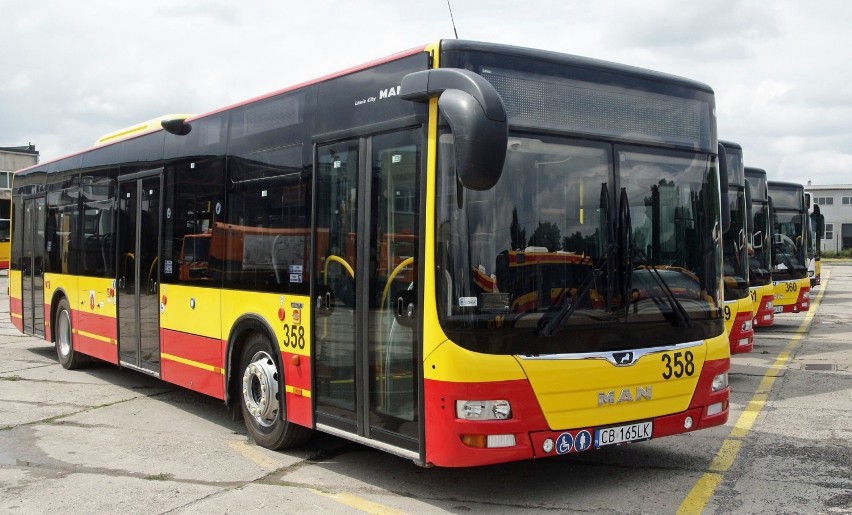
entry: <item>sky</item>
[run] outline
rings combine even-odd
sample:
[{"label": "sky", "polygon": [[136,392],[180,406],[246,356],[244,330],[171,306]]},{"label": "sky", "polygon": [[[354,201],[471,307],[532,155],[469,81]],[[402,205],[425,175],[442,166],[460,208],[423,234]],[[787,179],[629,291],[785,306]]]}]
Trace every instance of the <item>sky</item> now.
[{"label": "sky", "polygon": [[[311,0],[116,0],[0,0],[0,146],[35,145],[44,162],[89,148],[101,135],[168,113],[203,113],[401,51],[455,36],[447,0]],[[852,2],[841,0],[621,0],[486,0],[449,0],[458,38],[537,48],[627,64],[702,81],[715,90],[719,137],[742,145],[746,166],[765,168],[771,180],[819,184],[852,184]]]}]

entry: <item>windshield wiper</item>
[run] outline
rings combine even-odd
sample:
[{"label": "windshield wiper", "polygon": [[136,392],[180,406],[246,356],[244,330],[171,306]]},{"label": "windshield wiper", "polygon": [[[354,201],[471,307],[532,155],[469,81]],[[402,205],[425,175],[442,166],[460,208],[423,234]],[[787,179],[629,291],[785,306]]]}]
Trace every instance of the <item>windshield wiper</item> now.
[{"label": "windshield wiper", "polygon": [[626,188],[622,188],[619,203],[619,212],[618,221],[616,229],[618,236],[619,258],[619,273],[621,290],[622,306],[626,315],[630,304],[630,292],[632,284],[633,264],[633,244],[632,223],[630,215],[629,202]]},{"label": "windshield wiper", "polygon": [[607,278],[607,287],[604,297],[605,309],[609,310],[612,282],[609,278],[609,273],[612,269],[611,260],[617,248],[613,241],[613,232],[610,211],[609,195],[606,182],[601,184],[600,205],[603,220],[602,220],[607,246],[602,256],[597,263],[593,262],[591,267],[580,286],[575,292],[571,299],[566,299],[558,312],[548,320],[539,332],[540,336],[551,336],[574,312],[579,304],[587,296],[597,276],[602,270]]},{"label": "windshield wiper", "polygon": [[671,289],[657,269],[655,265],[651,264],[644,253],[637,251],[636,256],[647,269],[651,271],[651,276],[663,291],[666,300],[679,326],[684,325],[688,327],[692,324],[691,318],[686,310],[683,306],[677,299]]},{"label": "windshield wiper", "polygon": [[678,325],[691,326],[691,318],[681,303],[677,300],[672,291],[656,267],[650,263],[644,253],[634,248],[632,236],[632,223],[629,208],[629,201],[626,189],[622,188],[619,206],[619,238],[622,254],[621,261],[622,297],[625,313],[628,311],[630,303],[630,292],[632,285],[632,277],[634,266],[633,258],[637,257],[645,267],[651,271],[651,276],[662,290]]},{"label": "windshield wiper", "polygon": [[546,322],[539,332],[539,336],[552,336],[557,328],[561,326],[574,312],[582,301],[587,295],[595,281],[596,277],[602,270],[605,271],[605,265],[616,250],[616,246],[611,244],[607,248],[603,257],[599,259],[597,263],[593,262],[582,283],[575,293],[570,299],[566,299],[558,312]]}]

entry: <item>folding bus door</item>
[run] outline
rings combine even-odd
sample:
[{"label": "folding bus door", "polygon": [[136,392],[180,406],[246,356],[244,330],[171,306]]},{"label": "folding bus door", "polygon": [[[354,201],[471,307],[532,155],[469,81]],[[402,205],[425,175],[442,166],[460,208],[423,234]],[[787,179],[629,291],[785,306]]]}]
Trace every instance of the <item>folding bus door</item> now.
[{"label": "folding bus door", "polygon": [[420,386],[422,382],[419,321],[417,304],[419,241],[421,218],[419,212],[420,182],[420,130],[406,130],[318,146],[314,239],[315,243],[314,328],[315,393],[318,427],[330,432],[375,441],[377,446],[394,449],[398,455],[418,454],[420,442]]},{"label": "folding bus door", "polygon": [[23,257],[21,266],[23,325],[24,333],[41,336],[45,335],[44,306],[44,260],[46,209],[44,197],[36,197],[23,200]]},{"label": "folding bus door", "polygon": [[159,306],[159,253],[161,196],[162,186],[161,169],[133,175],[119,180],[118,196],[117,282],[119,359],[121,364],[158,376],[160,371]]}]

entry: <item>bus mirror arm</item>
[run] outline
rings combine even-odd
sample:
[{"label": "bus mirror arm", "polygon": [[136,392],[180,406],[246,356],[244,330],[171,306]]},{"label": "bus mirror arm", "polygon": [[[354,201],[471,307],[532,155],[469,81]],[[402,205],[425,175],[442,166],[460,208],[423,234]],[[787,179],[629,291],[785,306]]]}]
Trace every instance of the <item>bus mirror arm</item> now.
[{"label": "bus mirror arm", "polygon": [[746,203],[745,212],[746,232],[749,234],[753,233],[754,229],[754,221],[750,213],[752,212],[753,206],[751,187],[749,183],[746,183],[745,192],[745,205]]},{"label": "bus mirror arm", "polygon": [[189,134],[191,132],[192,126],[187,122],[185,118],[174,118],[161,121],[161,125],[168,133],[181,136]]},{"label": "bus mirror arm", "polygon": [[718,147],[718,156],[717,160],[718,164],[719,179],[721,206],[721,229],[722,233],[727,232],[731,224],[731,218],[730,205],[728,201],[728,195],[729,187],[726,152],[723,145],[719,142]]},{"label": "bus mirror arm", "polygon": [[456,169],[461,184],[468,189],[484,191],[492,188],[500,178],[504,164],[508,140],[508,120],[504,104],[499,94],[489,82],[481,76],[468,70],[449,68],[441,68],[410,73],[402,79],[399,97],[405,100],[422,102],[438,96],[438,107],[452,129]]}]

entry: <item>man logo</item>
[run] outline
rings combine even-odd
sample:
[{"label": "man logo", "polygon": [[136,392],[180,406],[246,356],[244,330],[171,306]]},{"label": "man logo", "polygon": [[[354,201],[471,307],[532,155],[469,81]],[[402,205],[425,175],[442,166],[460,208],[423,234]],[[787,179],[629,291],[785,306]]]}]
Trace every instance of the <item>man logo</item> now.
[{"label": "man logo", "polygon": [[629,402],[637,402],[643,400],[651,400],[652,396],[652,388],[650,385],[643,387],[637,387],[633,390],[626,388],[621,389],[616,398],[616,390],[611,390],[608,392],[598,392],[598,406],[611,405]]},{"label": "man logo", "polygon": [[617,352],[612,354],[613,359],[617,365],[628,365],[634,362],[634,352]]}]

